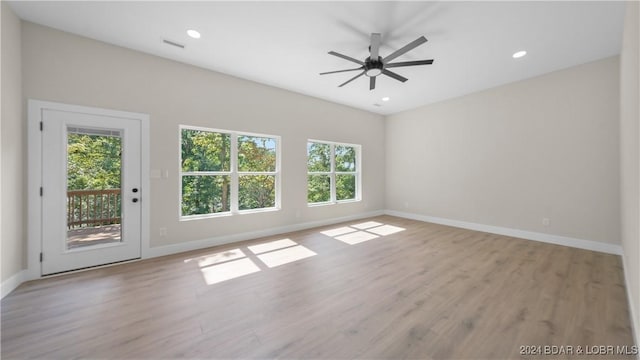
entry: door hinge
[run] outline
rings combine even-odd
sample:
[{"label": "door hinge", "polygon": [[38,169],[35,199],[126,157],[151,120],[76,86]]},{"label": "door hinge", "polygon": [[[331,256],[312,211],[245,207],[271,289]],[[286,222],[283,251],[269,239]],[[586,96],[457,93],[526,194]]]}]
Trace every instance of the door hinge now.
[{"label": "door hinge", "polygon": [[42,198],[43,194],[43,187],[40,187],[40,195]]},{"label": "door hinge", "polygon": [[41,251],[40,256],[40,262],[43,262],[43,254]]},{"label": "door hinge", "polygon": [[40,121],[40,131],[43,131],[43,123],[44,122]]}]

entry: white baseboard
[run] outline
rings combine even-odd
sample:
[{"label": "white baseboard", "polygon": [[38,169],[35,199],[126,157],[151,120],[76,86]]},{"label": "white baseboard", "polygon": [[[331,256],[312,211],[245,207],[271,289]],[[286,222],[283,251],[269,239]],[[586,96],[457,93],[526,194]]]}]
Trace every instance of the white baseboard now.
[{"label": "white baseboard", "polygon": [[146,258],[150,258],[168,255],[211,247],[264,237],[302,230],[349,221],[383,215],[383,210],[376,211],[329,219],[308,222],[256,231],[214,237],[182,243],[150,248]]},{"label": "white baseboard", "polygon": [[14,290],[20,285],[27,280],[27,270],[23,270],[13,275],[13,276],[8,279],[2,282],[0,286],[1,287],[0,292],[0,299],[3,298]]},{"label": "white baseboard", "polygon": [[636,306],[631,295],[631,289],[629,285],[630,277],[628,266],[626,261],[626,257],[622,254],[623,272],[624,272],[625,284],[627,295],[631,320],[631,324],[633,337],[636,345],[640,346],[640,339],[639,335],[640,327],[640,323],[638,323],[637,310]]},{"label": "white baseboard", "polygon": [[543,233],[534,232],[468,222],[403,212],[392,210],[385,210],[385,214],[400,217],[427,222],[445,225],[472,230],[491,233],[513,237],[571,247],[589,250],[618,255],[622,255],[622,247],[618,245],[599,242]]}]

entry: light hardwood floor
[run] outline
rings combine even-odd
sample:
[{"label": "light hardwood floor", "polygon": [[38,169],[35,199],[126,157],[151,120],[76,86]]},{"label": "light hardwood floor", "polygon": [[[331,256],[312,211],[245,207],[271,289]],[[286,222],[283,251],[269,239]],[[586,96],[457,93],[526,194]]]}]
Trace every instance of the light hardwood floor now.
[{"label": "light hardwood floor", "polygon": [[[1,331],[2,358],[281,358],[490,359],[535,358],[520,355],[520,346],[533,345],[597,346],[602,345],[633,345],[621,261],[617,256],[386,216],[369,219],[62,276],[26,283],[2,300]],[[580,355],[559,357],[601,359],[617,357]]]}]

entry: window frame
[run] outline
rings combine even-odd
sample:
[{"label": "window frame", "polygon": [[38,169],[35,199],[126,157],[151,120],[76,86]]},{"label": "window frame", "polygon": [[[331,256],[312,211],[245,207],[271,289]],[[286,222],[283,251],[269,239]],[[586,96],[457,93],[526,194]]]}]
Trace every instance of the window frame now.
[{"label": "window frame", "polygon": [[[228,130],[187,125],[180,124],[178,134],[178,147],[179,151],[178,162],[179,175],[178,188],[178,213],[180,221],[185,221],[229,216],[256,213],[276,211],[281,210],[281,137],[276,135]],[[230,136],[230,171],[183,171],[182,166],[182,134],[183,130],[192,130],[225,134]],[[182,187],[182,180],[184,176],[220,176],[227,175],[230,177],[230,198],[229,211],[223,212],[203,214],[185,215],[182,214],[182,202],[183,198]],[[276,144],[276,158],[275,171],[264,172],[248,171],[238,171],[238,137],[242,136],[269,138],[274,139]],[[275,176],[275,207],[252,209],[239,210],[239,178],[244,175],[260,175]]]},{"label": "window frame", "polygon": [[[306,187],[307,189],[307,206],[312,207],[357,202],[362,201],[362,186],[361,182],[362,166],[362,145],[349,143],[312,139],[308,139],[306,143],[307,155],[307,163],[306,161],[307,173]],[[330,146],[330,171],[326,172],[320,172],[316,171],[312,172],[308,171],[309,164],[308,159],[308,149],[309,143],[313,143],[326,144]],[[330,179],[330,199],[327,201],[310,203],[308,199],[309,179],[310,175],[328,175]],[[336,171],[336,157],[335,150],[336,146],[340,146],[351,147],[355,149],[356,164],[355,171],[351,172],[340,171]],[[336,177],[338,175],[355,175],[356,194],[354,199],[337,200]]]}]

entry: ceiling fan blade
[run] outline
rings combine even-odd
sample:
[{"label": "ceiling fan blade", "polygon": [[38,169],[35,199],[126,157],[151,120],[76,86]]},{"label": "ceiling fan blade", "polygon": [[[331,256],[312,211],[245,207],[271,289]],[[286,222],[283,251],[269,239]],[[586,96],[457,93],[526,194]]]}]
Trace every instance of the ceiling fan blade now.
[{"label": "ceiling fan blade", "polygon": [[383,59],[384,62],[387,63],[400,56],[411,50],[424,43],[428,41],[427,40],[424,36],[421,36],[421,37],[413,41],[401,48],[397,50]]},{"label": "ceiling fan blade", "polygon": [[397,80],[402,82],[406,82],[408,79],[398,74],[385,69],[385,70],[382,71],[382,73]]},{"label": "ceiling fan blade", "polygon": [[361,61],[345,55],[333,51],[329,51],[328,54],[336,56],[352,62],[359,64],[364,66],[364,62]]},{"label": "ceiling fan blade", "polygon": [[370,78],[370,90],[374,90],[375,88],[376,78],[377,77],[373,76],[371,77]]},{"label": "ceiling fan blade", "polygon": [[371,36],[370,54],[370,58],[374,61],[378,60],[379,55],[379,51],[381,40],[381,34],[379,33],[372,33]]},{"label": "ceiling fan blade", "polygon": [[320,73],[320,75],[331,74],[345,72],[353,71],[358,70],[362,70],[365,68],[363,67],[358,67],[360,68],[349,69],[334,71]]},{"label": "ceiling fan blade", "polygon": [[356,79],[365,74],[365,71],[362,72],[354,77],[345,82],[338,86],[338,87],[342,87],[347,84],[351,82]]},{"label": "ceiling fan blade", "polygon": [[435,61],[432,59],[428,60],[410,61],[409,61],[386,64],[385,67],[386,68],[402,67],[407,66],[426,65],[430,65]]}]

